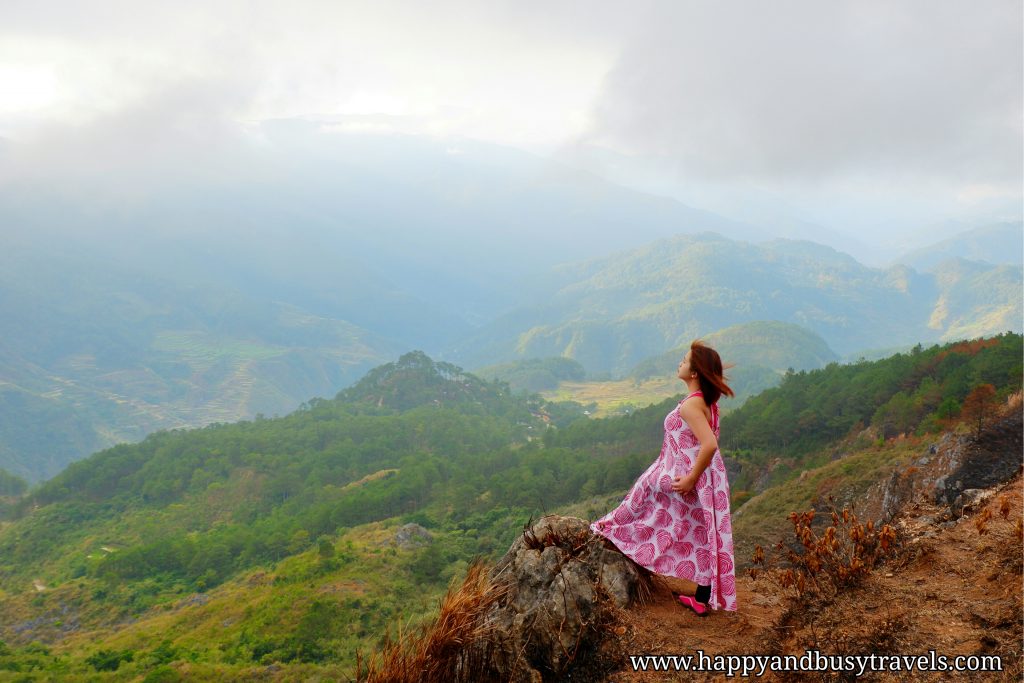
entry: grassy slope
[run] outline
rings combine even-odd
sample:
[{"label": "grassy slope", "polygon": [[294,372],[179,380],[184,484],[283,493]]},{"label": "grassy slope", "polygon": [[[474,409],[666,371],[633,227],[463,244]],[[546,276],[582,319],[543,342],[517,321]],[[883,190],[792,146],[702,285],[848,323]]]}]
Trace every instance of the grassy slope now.
[{"label": "grassy slope", "polygon": [[917,455],[935,440],[933,434],[931,438],[913,437],[901,440],[892,440],[882,445],[872,445],[852,452],[840,459],[802,472],[799,477],[772,487],[753,497],[735,511],[733,526],[738,564],[747,564],[756,544],[764,546],[775,545],[790,529],[788,513],[813,509],[826,510],[831,496],[839,508],[865,493],[869,487]]},{"label": "grassy slope", "polygon": [[[442,587],[419,585],[410,568],[426,546],[401,547],[395,540],[398,519],[356,527],[332,539],[336,552],[333,558],[323,560],[315,547],[268,566],[249,571],[204,594],[195,594],[154,605],[138,614],[110,614],[109,606],[97,599],[99,592],[117,590],[104,582],[85,577],[50,586],[42,593],[29,589],[21,596],[3,595],[5,622],[33,622],[33,638],[52,643],[48,667],[62,670],[61,680],[130,680],[155,668],[154,653],[164,642],[177,653],[175,659],[194,662],[191,672],[199,678],[239,677],[279,660],[288,648],[319,647],[334,661],[321,664],[290,662],[285,680],[303,680],[311,672],[348,679],[354,671],[358,651],[364,656],[379,646],[385,633],[396,628],[412,628],[435,611]],[[111,673],[98,674],[84,659],[101,650],[134,651],[134,660]],[[457,562],[445,571],[447,577],[461,575],[467,564]]]},{"label": "grassy slope", "polygon": [[625,379],[622,380],[571,382],[565,381],[560,383],[557,389],[541,394],[545,399],[553,401],[574,401],[584,405],[596,404],[597,408],[593,413],[593,417],[607,417],[624,414],[641,407],[660,402],[669,396],[678,394],[682,386],[678,380],[668,379],[654,379],[639,381]]}]

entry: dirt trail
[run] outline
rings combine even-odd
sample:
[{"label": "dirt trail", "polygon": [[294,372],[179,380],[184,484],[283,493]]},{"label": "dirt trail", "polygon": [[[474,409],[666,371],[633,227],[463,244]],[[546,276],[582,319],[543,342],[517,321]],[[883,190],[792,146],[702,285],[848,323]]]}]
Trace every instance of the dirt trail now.
[{"label": "dirt trail", "polygon": [[[901,550],[857,587],[839,594],[835,599],[797,613],[790,611],[784,590],[767,579],[737,576],[740,609],[736,613],[716,612],[703,618],[674,603],[667,589],[659,589],[652,603],[623,615],[624,630],[613,645],[625,654],[695,655],[698,649],[708,655],[775,654],[803,655],[806,648],[821,650],[821,654],[886,654],[927,655],[930,649],[947,656],[992,654],[1002,656],[1003,673],[961,674],[959,680],[1022,680],[1022,542],[1016,526],[1023,513],[1021,476],[997,488],[987,502],[946,529],[931,521],[940,509],[921,502],[913,503],[895,522],[903,535]],[[724,675],[688,672],[634,672],[628,667],[610,675],[608,680],[622,683],[683,680],[726,680]],[[955,674],[905,672],[868,675],[867,680],[950,680]],[[800,676],[769,673],[760,680],[854,680],[853,676],[815,674]],[[986,508],[991,516],[982,535],[974,524]],[[1007,519],[999,511],[1004,498],[1009,505]]]}]

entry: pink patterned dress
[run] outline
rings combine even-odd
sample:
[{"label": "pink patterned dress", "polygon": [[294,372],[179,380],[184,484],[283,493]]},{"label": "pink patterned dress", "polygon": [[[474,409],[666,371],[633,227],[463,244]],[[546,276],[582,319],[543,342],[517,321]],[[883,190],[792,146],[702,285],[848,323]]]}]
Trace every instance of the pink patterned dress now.
[{"label": "pink patterned dress", "polygon": [[[698,479],[694,488],[684,496],[671,489],[673,478],[686,475],[695,463],[700,445],[694,433],[681,416],[677,406],[666,417],[664,423],[665,437],[659,458],[639,477],[618,508],[591,524],[591,530],[609,539],[626,555],[642,566],[656,573],[690,580],[711,587],[710,608],[737,610],[732,533],[726,470],[720,451],[716,449],[710,464]],[[717,403],[711,406],[711,427],[717,439],[719,433],[719,416]],[[698,391],[684,398],[681,402],[703,394]]]}]

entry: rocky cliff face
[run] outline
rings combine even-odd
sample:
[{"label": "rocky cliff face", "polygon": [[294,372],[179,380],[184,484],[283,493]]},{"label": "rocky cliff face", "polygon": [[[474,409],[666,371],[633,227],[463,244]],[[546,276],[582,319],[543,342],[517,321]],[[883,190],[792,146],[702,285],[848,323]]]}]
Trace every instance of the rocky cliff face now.
[{"label": "rocky cliff face", "polygon": [[985,492],[1014,478],[1021,471],[1024,427],[1018,404],[985,429],[980,435],[947,433],[912,462],[907,469],[895,472],[870,490],[863,503],[863,508],[871,513],[873,518],[881,522],[890,522],[909,506],[925,501],[939,506],[936,522],[945,523],[959,518],[988,496]]}]

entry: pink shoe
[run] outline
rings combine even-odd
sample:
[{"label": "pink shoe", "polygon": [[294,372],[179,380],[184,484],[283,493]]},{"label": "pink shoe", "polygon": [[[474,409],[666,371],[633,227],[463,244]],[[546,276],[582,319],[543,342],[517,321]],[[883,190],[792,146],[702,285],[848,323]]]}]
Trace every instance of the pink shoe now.
[{"label": "pink shoe", "polygon": [[704,617],[708,616],[709,609],[705,603],[701,603],[691,596],[679,595],[677,600],[682,604],[690,608],[699,616]]}]

